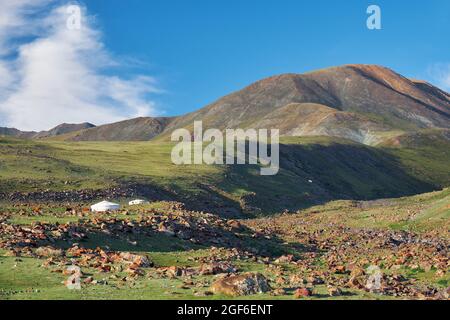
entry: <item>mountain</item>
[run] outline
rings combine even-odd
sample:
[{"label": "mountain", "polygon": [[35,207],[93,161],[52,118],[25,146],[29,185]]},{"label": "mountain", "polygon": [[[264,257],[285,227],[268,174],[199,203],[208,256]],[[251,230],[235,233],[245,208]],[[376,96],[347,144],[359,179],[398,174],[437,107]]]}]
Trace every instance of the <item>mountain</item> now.
[{"label": "mountain", "polygon": [[178,128],[192,128],[194,121],[202,120],[205,128],[279,128],[282,136],[328,136],[348,139],[370,145],[374,145],[393,135],[424,129],[443,128],[450,128],[450,95],[426,82],[417,80],[410,80],[387,68],[374,65],[345,65],[303,74],[284,74],[261,80],[239,91],[226,96],[199,110],[183,116],[168,118],[140,118],[100,127],[67,136],[67,140],[145,140],[153,138],[168,139],[172,131]]},{"label": "mountain", "polygon": [[13,137],[29,139],[33,137],[33,136],[37,134],[36,132],[27,132],[21,131],[17,129],[13,128],[0,127],[0,136],[9,136]]},{"label": "mountain", "polygon": [[179,117],[159,118],[138,118],[90,128],[63,125],[44,133],[35,134],[31,133],[10,132],[10,135],[28,138],[45,138],[57,136],[60,140],[79,141],[134,141],[156,139],[168,139],[173,130],[180,128],[192,128],[194,121],[202,120],[205,128],[256,128],[279,128],[282,136],[327,136],[347,139],[368,145],[375,145],[393,137],[406,133],[426,129],[450,129],[450,95],[442,90],[424,81],[408,79],[385,67],[373,65],[346,65],[303,74],[284,74],[261,80],[239,91],[226,96],[199,110]]},{"label": "mountain", "polygon": [[174,118],[158,118],[142,117],[100,126],[67,134],[60,137],[66,140],[75,141],[143,141],[152,139],[161,133]]},{"label": "mountain", "polygon": [[165,133],[169,134],[175,128],[191,126],[195,120],[203,120],[205,127],[212,127],[221,129],[241,127],[246,128],[280,128],[283,136],[295,136],[323,135],[348,138],[355,141],[369,143],[379,140],[389,131],[407,131],[430,128],[450,128],[450,95],[426,82],[408,79],[387,68],[373,65],[346,65],[304,74],[286,74],[272,77],[259,81],[200,110],[176,119],[166,128]]},{"label": "mountain", "polygon": [[[369,200],[410,195],[448,187],[450,182],[450,98],[449,94],[425,82],[406,78],[384,67],[361,65],[347,65],[304,74],[288,74],[267,78],[229,95],[202,109],[184,116],[168,118],[138,118],[61,134],[76,128],[64,126],[49,138],[41,138],[39,142],[0,138],[2,165],[0,172],[0,189],[11,191],[39,191],[43,181],[51,180],[48,190],[95,189],[137,182],[147,185],[146,189],[170,194],[169,198],[188,203],[197,210],[207,207],[224,215],[238,216],[242,213],[277,213],[286,209],[293,210],[337,199]],[[280,141],[280,170],[277,176],[262,177],[258,166],[175,166],[170,159],[173,144],[167,142],[172,130],[185,127],[191,129],[195,120],[203,120],[205,128],[279,128],[283,136]],[[119,141],[114,143],[98,143],[93,150],[92,145],[81,141]],[[47,140],[80,141],[75,144],[62,144]],[[154,143],[133,144],[120,141],[149,141]],[[146,194],[132,194],[147,198],[151,197]]]},{"label": "mountain", "polygon": [[82,130],[96,127],[96,126],[90,123],[72,124],[68,124],[64,123],[64,124],[59,125],[52,129],[48,131],[43,131],[37,134],[32,138],[37,139],[39,139],[53,137],[73,132],[76,132]]},{"label": "mountain", "polygon": [[19,138],[34,139],[41,139],[46,138],[53,137],[81,130],[94,127],[96,126],[90,123],[72,124],[68,124],[64,123],[53,128],[47,131],[35,132],[33,131],[29,132],[21,131],[17,129],[11,128],[4,128],[0,127],[0,136],[10,136]]}]

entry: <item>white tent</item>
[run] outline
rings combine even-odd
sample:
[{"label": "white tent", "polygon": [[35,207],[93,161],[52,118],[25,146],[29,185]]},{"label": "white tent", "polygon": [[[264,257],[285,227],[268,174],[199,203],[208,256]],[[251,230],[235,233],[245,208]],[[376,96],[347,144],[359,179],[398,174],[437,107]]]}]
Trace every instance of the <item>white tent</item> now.
[{"label": "white tent", "polygon": [[104,202],[101,202],[91,206],[91,211],[94,212],[98,212],[115,211],[120,209],[120,205],[118,204],[106,201],[102,201]]},{"label": "white tent", "polygon": [[149,201],[138,199],[131,201],[129,203],[130,206],[137,205],[147,204],[148,202]]}]

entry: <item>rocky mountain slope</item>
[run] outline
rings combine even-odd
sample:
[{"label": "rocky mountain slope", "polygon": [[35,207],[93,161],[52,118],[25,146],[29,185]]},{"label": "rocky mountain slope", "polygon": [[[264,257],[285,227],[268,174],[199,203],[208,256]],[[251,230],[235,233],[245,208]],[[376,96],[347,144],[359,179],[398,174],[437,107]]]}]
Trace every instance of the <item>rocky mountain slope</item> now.
[{"label": "rocky mountain slope", "polygon": [[279,128],[282,136],[327,136],[343,138],[370,145],[374,145],[394,136],[423,129],[450,129],[450,95],[426,82],[418,80],[410,80],[385,67],[373,65],[345,65],[303,74],[285,74],[272,77],[259,81],[239,91],[226,96],[199,110],[183,116],[166,118],[138,118],[96,127],[81,127],[79,132],[76,127],[63,126],[61,131],[53,129],[44,134],[26,133],[11,129],[4,129],[0,133],[25,138],[38,138],[59,136],[59,140],[80,141],[140,141],[158,138],[167,140],[173,130],[180,128],[191,128],[194,121],[202,120],[205,128]]},{"label": "rocky mountain slope", "polygon": [[17,129],[13,128],[0,127],[0,136],[9,136],[13,137],[29,139],[33,137],[33,136],[37,134],[36,132],[27,132],[21,131]]},{"label": "rocky mountain slope", "polygon": [[261,80],[198,111],[176,119],[165,129],[167,134],[177,127],[188,127],[196,120],[203,120],[205,127],[226,128],[244,127],[249,128],[281,128],[281,135],[292,136],[324,135],[347,138],[363,143],[375,141],[390,131],[411,131],[428,128],[450,128],[450,98],[449,94],[424,82],[410,80],[385,67],[369,65],[347,65],[340,67],[336,67],[305,74],[285,74]]},{"label": "rocky mountain slope", "polygon": [[64,123],[53,128],[47,131],[36,132],[32,131],[28,132],[12,128],[6,128],[0,127],[0,136],[10,136],[19,138],[34,139],[40,139],[53,137],[90,128],[94,128],[96,126],[90,123],[70,124]]},{"label": "rocky mountain slope", "polygon": [[96,127],[96,126],[90,123],[72,124],[68,124],[64,123],[48,131],[41,132],[35,135],[33,138],[38,139],[44,138],[53,137],[69,133]]},{"label": "rocky mountain slope", "polygon": [[[75,136],[71,135],[67,136],[67,140],[143,140],[159,137],[165,139],[177,128],[191,128],[194,121],[202,120],[205,127],[224,128],[279,128],[283,136],[316,136],[320,135],[344,138],[366,144],[375,144],[394,134],[432,128],[450,128],[450,95],[426,82],[408,79],[387,68],[371,65],[347,65],[317,71],[305,74],[286,74],[267,78],[220,99],[216,102],[197,111],[183,116],[171,118],[141,118],[89,130]],[[114,137],[109,133],[114,128]]]},{"label": "rocky mountain slope", "polygon": [[100,126],[93,128],[72,133],[61,137],[63,139],[73,141],[143,141],[150,140],[159,135],[173,119],[171,118],[158,118],[143,117]]}]

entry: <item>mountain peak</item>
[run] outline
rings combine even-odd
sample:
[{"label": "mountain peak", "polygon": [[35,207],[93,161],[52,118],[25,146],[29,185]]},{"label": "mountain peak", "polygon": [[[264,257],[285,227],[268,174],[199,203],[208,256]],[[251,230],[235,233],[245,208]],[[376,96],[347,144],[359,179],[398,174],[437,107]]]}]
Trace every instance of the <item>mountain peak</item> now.
[{"label": "mountain peak", "polygon": [[[320,134],[351,138],[357,141],[377,141],[373,136],[378,132],[381,137],[385,131],[405,131],[429,128],[450,128],[450,100],[448,94],[430,85],[412,81],[390,69],[379,65],[357,64],[349,64],[301,74],[289,73],[277,75],[260,80],[236,92],[226,96],[198,111],[179,118],[168,126],[167,131],[181,127],[188,127],[194,120],[203,120],[205,126],[222,129],[242,127],[247,128],[281,128],[281,135],[301,135]],[[314,116],[310,110],[316,110]]]},{"label": "mountain peak", "polygon": [[[290,73],[277,75],[260,80],[236,92],[230,94],[203,108],[180,117],[161,118],[142,117],[96,127],[89,123],[79,124],[62,124],[45,133],[39,133],[36,137],[49,137],[62,134],[61,139],[81,141],[88,140],[111,140],[115,141],[134,140],[149,140],[159,136],[166,137],[175,129],[191,127],[194,121],[203,121],[205,127],[222,129],[231,128],[279,128],[281,135],[294,136],[321,135],[345,138],[364,143],[374,143],[389,132],[406,132],[424,129],[450,129],[450,94],[424,81],[409,79],[384,66],[367,64],[349,64],[319,70],[302,74]],[[18,134],[14,131],[3,130],[8,133]]]},{"label": "mountain peak", "polygon": [[53,137],[69,133],[78,131],[95,127],[96,126],[92,124],[87,122],[86,122],[79,124],[75,124],[63,123],[47,131],[43,131],[36,134],[33,138],[38,139]]}]

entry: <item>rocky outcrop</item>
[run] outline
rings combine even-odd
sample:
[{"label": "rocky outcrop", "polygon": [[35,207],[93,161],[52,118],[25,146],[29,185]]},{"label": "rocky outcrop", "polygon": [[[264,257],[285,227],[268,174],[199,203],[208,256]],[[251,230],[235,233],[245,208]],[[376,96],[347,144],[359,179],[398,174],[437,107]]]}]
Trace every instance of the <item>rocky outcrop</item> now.
[{"label": "rocky outcrop", "polygon": [[227,276],[218,280],[212,284],[211,289],[212,292],[218,294],[222,294],[230,296],[242,296],[265,293],[271,290],[267,280],[263,275],[256,273],[246,273],[241,275],[237,275]]}]

